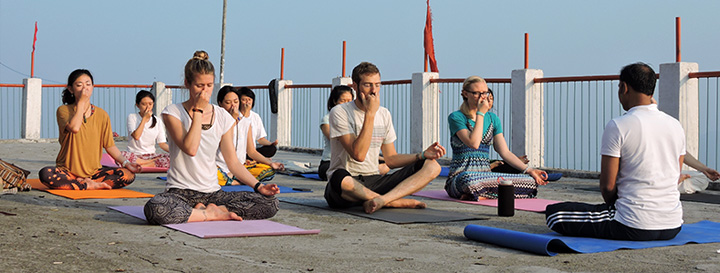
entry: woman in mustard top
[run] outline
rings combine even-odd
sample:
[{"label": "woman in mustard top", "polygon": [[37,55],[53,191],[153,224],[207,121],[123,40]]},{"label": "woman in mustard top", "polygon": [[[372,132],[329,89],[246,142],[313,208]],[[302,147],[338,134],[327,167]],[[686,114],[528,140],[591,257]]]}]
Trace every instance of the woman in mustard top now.
[{"label": "woman in mustard top", "polygon": [[[115,189],[124,187],[133,182],[135,178],[135,172],[141,171],[141,166],[136,163],[131,163],[122,155],[114,143],[111,124],[108,114],[102,109],[90,103],[94,85],[91,73],[84,69],[78,69],[69,74],[67,87],[62,94],[63,105],[58,108],[56,113],[59,131],[59,141],[61,148],[56,159],[56,166],[40,169],[39,176],[41,182],[52,189],[82,190],[105,189]],[[122,162],[122,168],[103,167],[100,162],[103,147],[117,162]]]}]

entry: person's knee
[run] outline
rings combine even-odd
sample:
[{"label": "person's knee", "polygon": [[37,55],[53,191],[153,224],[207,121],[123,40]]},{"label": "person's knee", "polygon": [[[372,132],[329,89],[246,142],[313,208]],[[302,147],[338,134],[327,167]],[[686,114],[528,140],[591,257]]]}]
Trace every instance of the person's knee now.
[{"label": "person's knee", "polygon": [[432,177],[437,177],[440,173],[442,168],[436,160],[425,160],[424,165],[423,163],[422,169],[425,170],[429,171]]},{"label": "person's knee", "polygon": [[55,171],[55,167],[43,167],[39,172],[39,178],[41,182],[45,184],[49,182],[51,178]]}]

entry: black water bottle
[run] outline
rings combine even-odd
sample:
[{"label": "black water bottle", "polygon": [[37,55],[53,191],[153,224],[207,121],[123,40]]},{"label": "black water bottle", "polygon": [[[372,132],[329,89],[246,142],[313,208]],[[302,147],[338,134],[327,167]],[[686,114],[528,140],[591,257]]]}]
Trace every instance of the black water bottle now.
[{"label": "black water bottle", "polygon": [[498,187],[498,216],[514,216],[514,187],[512,181],[500,179]]}]

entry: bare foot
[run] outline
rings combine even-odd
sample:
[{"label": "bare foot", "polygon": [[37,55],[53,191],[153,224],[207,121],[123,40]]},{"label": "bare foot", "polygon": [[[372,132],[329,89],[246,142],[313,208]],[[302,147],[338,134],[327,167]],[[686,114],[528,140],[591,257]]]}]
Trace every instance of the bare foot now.
[{"label": "bare foot", "polygon": [[203,204],[201,203],[197,203],[199,204],[196,204],[194,208],[197,209],[206,209],[206,206]]},{"label": "bare foot", "polygon": [[690,178],[692,176],[688,174],[681,174],[679,181],[679,183],[685,180]]},{"label": "bare foot", "polygon": [[206,221],[214,221],[231,220],[235,220],[242,221],[242,218],[233,212],[229,212],[224,206],[218,206],[212,203],[211,203],[206,206],[205,211]]},{"label": "bare foot", "polygon": [[391,202],[385,205],[387,207],[400,208],[404,208],[423,209],[427,207],[427,205],[426,204],[420,201],[414,199],[402,198],[404,199],[399,199]]},{"label": "bare foot", "polygon": [[101,182],[97,182],[92,180],[88,178],[85,178],[84,181],[86,185],[86,190],[108,190],[113,188],[109,185],[105,183]]},{"label": "bare foot", "polygon": [[376,198],[366,201],[363,204],[364,209],[367,214],[371,214],[383,207],[385,205],[384,202],[381,198],[377,197]]}]

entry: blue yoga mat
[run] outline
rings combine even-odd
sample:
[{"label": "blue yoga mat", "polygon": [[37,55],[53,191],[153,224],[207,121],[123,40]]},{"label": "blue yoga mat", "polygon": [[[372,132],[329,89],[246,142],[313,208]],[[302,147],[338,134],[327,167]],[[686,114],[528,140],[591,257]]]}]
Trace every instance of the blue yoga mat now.
[{"label": "blue yoga mat", "polygon": [[[251,187],[246,185],[235,185],[231,186],[223,186],[220,188],[224,191],[229,192],[243,191],[252,192],[255,190]],[[295,188],[283,186],[278,185],[279,189],[280,189],[280,193],[291,193],[308,192],[312,192],[312,190],[304,188]],[[156,178],[165,181],[167,180],[167,177],[158,177]]]},{"label": "blue yoga mat", "polygon": [[622,249],[638,249],[667,246],[683,245],[689,243],[715,243],[720,242],[720,223],[705,220],[696,223],[683,225],[681,232],[674,239],[663,241],[627,241],[563,236],[557,233],[539,234],[534,234],[497,228],[470,224],[464,229],[464,234],[467,238],[477,241],[520,250],[542,255],[554,256],[561,252],[591,253],[606,252]]},{"label": "blue yoga mat", "polygon": [[[251,187],[246,185],[235,185],[231,186],[223,186],[221,187],[223,191],[230,192],[243,191],[252,192],[255,190]],[[298,188],[294,188],[283,186],[278,186],[280,190],[280,193],[291,193],[308,192],[312,192],[312,190],[308,189]]]}]

